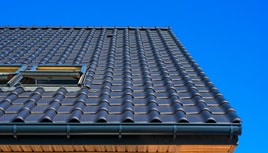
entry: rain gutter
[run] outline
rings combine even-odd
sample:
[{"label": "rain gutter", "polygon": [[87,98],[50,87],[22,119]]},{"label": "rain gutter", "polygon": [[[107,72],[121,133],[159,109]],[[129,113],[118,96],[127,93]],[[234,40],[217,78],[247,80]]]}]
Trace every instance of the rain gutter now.
[{"label": "rain gutter", "polygon": [[0,123],[0,135],[10,135],[15,138],[20,135],[30,135],[34,136],[43,135],[64,135],[68,137],[75,135],[118,135],[120,139],[122,135],[171,135],[174,139],[178,135],[225,135],[230,137],[235,136],[241,135],[241,124],[237,123],[233,124],[135,124],[110,124],[104,123],[96,124],[98,123],[86,124],[79,124],[73,123],[67,124],[43,123],[34,124],[22,123]]}]

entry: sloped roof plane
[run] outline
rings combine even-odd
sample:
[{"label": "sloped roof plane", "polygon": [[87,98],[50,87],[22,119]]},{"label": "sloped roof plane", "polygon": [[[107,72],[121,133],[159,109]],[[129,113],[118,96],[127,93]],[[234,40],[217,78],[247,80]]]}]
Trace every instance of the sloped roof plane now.
[{"label": "sloped roof plane", "polygon": [[[75,87],[68,87],[59,80],[59,84],[47,86],[46,84],[31,86],[22,83],[23,77],[19,71],[17,75],[21,75],[17,82],[8,87],[4,82],[0,86],[0,151],[7,151],[10,146],[19,145],[21,149],[30,144],[41,145],[55,144],[62,148],[63,144],[77,145],[88,145],[94,148],[94,145],[133,145],[144,145],[157,144],[179,146],[187,151],[187,145],[199,145],[215,146],[219,145],[229,152],[233,151],[238,141],[238,137],[241,133],[241,120],[229,103],[213,84],[175,36],[169,27],[0,27],[0,62],[2,67],[13,65],[26,65],[25,71],[30,72],[33,67],[40,66],[54,67],[76,65],[84,65],[83,77]],[[47,151],[35,149],[30,147],[32,151]],[[48,67],[48,78],[50,73],[55,73],[55,71],[50,72]]]}]

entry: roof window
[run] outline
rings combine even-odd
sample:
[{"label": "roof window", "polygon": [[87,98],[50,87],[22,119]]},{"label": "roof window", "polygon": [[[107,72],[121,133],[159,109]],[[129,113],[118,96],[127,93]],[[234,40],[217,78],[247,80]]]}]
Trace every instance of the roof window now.
[{"label": "roof window", "polygon": [[86,70],[86,66],[82,65],[37,65],[39,66],[34,66],[29,70],[21,71],[20,74],[24,77],[20,80],[20,84],[23,86],[58,86],[81,86],[83,81],[85,72]]}]

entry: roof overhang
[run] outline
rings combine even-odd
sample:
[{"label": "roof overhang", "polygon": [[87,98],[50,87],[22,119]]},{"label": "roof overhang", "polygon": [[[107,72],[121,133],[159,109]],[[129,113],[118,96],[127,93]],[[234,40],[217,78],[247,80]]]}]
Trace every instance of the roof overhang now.
[{"label": "roof overhang", "polygon": [[125,152],[132,153],[143,152],[143,153],[147,152],[170,153],[224,153],[231,153],[235,150],[236,146],[237,145],[0,145],[0,151],[3,152],[14,152],[12,153],[19,152],[29,153],[36,152],[90,152],[103,152],[110,153],[114,152],[121,153]]}]

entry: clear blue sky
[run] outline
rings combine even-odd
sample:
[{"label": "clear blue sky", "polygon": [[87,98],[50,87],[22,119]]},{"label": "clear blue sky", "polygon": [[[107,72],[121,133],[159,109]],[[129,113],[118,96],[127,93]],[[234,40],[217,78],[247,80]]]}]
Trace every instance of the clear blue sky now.
[{"label": "clear blue sky", "polygon": [[268,1],[262,0],[219,0],[215,1],[211,0],[167,0],[163,1],[157,0],[134,0],[130,1],[122,0],[99,1],[81,0],[34,0],[17,0],[1,1],[0,16],[0,25],[10,25],[14,26],[23,25],[58,25],[71,26],[75,25],[79,26],[83,25],[90,26],[171,26],[177,36],[195,59],[236,110],[243,120],[243,132],[236,153],[257,152],[267,152],[268,140],[268,134],[267,130],[268,120],[268,85],[268,46]]}]

